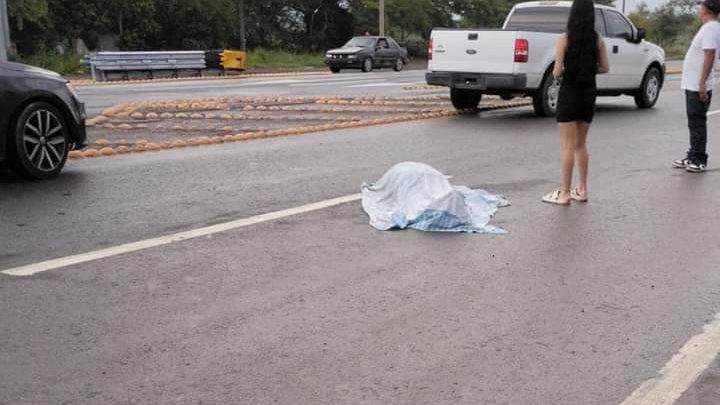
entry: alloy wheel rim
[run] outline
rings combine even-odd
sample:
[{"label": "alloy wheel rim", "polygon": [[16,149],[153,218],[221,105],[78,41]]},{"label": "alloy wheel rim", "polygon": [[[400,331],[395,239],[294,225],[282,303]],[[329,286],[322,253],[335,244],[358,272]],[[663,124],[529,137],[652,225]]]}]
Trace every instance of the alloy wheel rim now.
[{"label": "alloy wheel rim", "polygon": [[559,93],[560,84],[557,80],[553,80],[551,84],[548,89],[548,105],[554,112],[557,108]]},{"label": "alloy wheel rim", "polygon": [[25,155],[30,163],[38,170],[46,172],[51,172],[61,165],[66,151],[67,145],[63,126],[60,120],[53,112],[46,110],[38,110],[33,113],[25,122],[22,133],[23,138],[22,142]]},{"label": "alloy wheel rim", "polygon": [[647,93],[648,99],[650,102],[654,102],[658,94],[659,84],[659,82],[656,76],[651,76],[648,82],[647,89]]}]

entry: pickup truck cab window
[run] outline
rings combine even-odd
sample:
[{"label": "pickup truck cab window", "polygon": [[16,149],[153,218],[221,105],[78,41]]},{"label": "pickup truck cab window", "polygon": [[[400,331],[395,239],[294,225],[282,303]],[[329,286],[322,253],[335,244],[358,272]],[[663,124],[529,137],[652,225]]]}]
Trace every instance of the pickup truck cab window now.
[{"label": "pickup truck cab window", "polygon": [[622,15],[616,12],[612,11],[605,11],[606,22],[607,26],[607,36],[611,38],[632,38],[633,32],[632,27]]},{"label": "pickup truck cab window", "polygon": [[382,38],[378,40],[377,45],[378,48],[386,49],[390,48],[389,47],[388,41],[383,38]]},{"label": "pickup truck cab window", "polygon": [[[527,30],[558,33],[566,31],[570,8],[568,7],[538,7],[536,8],[522,8],[516,9],[509,19],[505,27],[506,30]],[[606,35],[605,21],[600,9],[595,9],[595,27],[597,32],[602,36]]]},{"label": "pickup truck cab window", "polygon": [[505,26],[504,30],[530,30],[542,32],[554,32],[556,33],[565,32],[569,16],[570,8],[566,7],[528,7],[526,8],[517,8],[509,18]]},{"label": "pickup truck cab window", "polygon": [[603,16],[603,14],[600,9],[595,9],[595,28],[597,33],[603,37],[607,36],[607,34],[605,24],[605,20]]}]

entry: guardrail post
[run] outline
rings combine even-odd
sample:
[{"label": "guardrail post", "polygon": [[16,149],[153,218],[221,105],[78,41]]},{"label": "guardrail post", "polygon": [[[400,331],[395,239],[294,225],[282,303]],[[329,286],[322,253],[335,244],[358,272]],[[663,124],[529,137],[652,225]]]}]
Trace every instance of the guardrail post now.
[{"label": "guardrail post", "polygon": [[94,60],[94,56],[91,53],[88,60],[90,65],[92,79],[93,81],[97,81],[97,73],[95,64],[93,58]]}]

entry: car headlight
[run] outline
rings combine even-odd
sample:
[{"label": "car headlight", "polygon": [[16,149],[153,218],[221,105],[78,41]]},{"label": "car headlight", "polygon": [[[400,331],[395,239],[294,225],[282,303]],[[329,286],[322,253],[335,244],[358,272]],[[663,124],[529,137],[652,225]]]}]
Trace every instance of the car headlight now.
[{"label": "car headlight", "polygon": [[325,58],[329,59],[333,56],[331,54],[327,53],[325,56]]},{"label": "car headlight", "polygon": [[80,99],[79,95],[75,89],[70,83],[71,82],[66,82],[65,84],[67,89],[71,94],[76,101],[80,101]]},{"label": "car headlight", "polygon": [[357,55],[355,54],[352,54],[348,55],[349,60],[350,59],[353,59],[357,57]]}]

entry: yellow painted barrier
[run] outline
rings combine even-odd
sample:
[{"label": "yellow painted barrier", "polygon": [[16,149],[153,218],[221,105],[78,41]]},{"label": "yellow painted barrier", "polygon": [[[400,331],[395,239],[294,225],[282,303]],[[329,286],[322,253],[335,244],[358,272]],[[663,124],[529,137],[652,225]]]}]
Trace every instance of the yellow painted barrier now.
[{"label": "yellow painted barrier", "polygon": [[242,71],[246,70],[247,66],[247,57],[246,52],[229,50],[225,50],[220,53],[221,65],[226,70],[233,70]]}]

